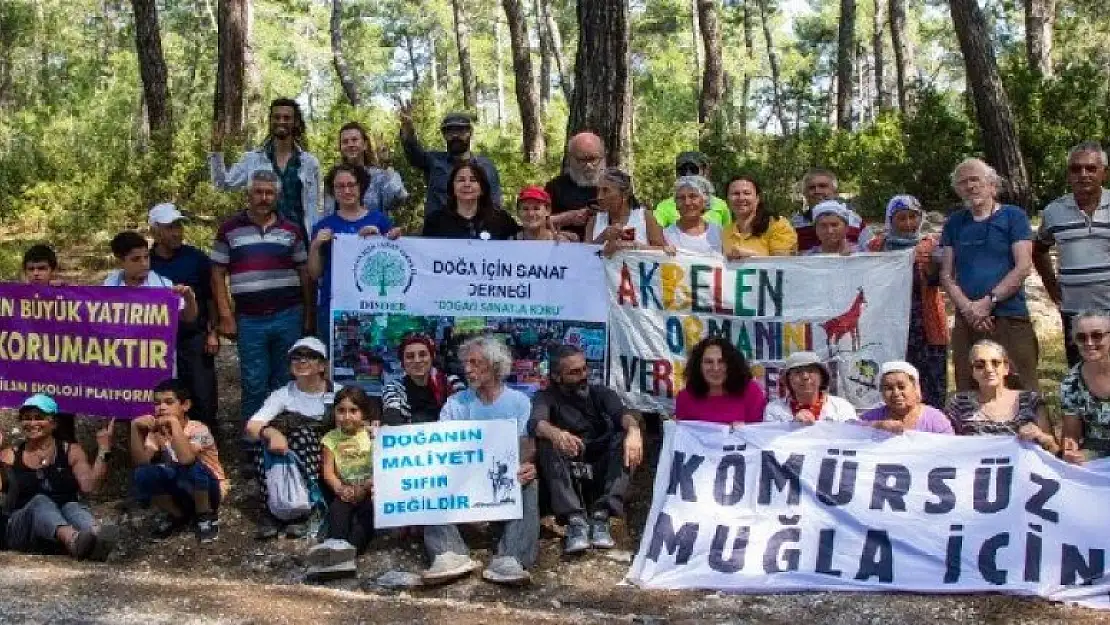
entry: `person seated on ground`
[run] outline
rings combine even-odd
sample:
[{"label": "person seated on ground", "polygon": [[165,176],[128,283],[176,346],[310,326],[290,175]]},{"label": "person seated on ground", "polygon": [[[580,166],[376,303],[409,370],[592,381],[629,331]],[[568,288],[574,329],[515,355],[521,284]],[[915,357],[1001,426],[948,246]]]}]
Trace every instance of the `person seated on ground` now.
[{"label": "person seated on ground", "polygon": [[947,396],[947,349],[949,338],[949,329],[939,277],[940,268],[939,259],[933,256],[939,245],[939,236],[921,232],[924,213],[916,197],[908,195],[897,195],[888,202],[886,210],[886,227],[884,232],[872,238],[867,244],[866,250],[873,252],[896,251],[914,248],[915,254],[906,359],[922,373],[921,382],[925,404],[936,406],[943,405]]},{"label": "person seated on ground", "polygon": [[566,345],[557,348],[551,359],[551,384],[534,397],[528,431],[536,438],[539,473],[550,494],[552,510],[559,521],[566,525],[564,554],[580,553],[590,548],[609,549],[615,547],[610,528],[610,516],[623,517],[625,498],[633,471],[643,459],[643,443],[638,417],[625,407],[616,392],[604,385],[589,383],[589,369],[584,353],[578,347]]},{"label": "person seated on ground", "polygon": [[1053,435],[1042,397],[1035,391],[1010,390],[1020,387],[1020,381],[1011,373],[1008,354],[1001,345],[987,338],[974,343],[969,355],[975,390],[955,393],[948,401],[945,411],[958,435],[976,435],[993,434],[1016,435],[1025,440],[1036,443],[1050,453],[1058,453],[1060,449]]},{"label": "person seated on ground", "polygon": [[[711,179],[710,164],[707,156],[701,152],[687,151],[677,155],[675,163],[676,180],[688,176],[694,176],[701,177],[707,180]],[[712,223],[723,229],[729,226],[733,219],[726,202],[710,193],[703,216],[706,222]],[[681,210],[676,197],[672,196],[658,203],[652,212],[654,217],[661,227],[666,228],[673,225],[679,221]]]},{"label": "person seated on ground", "polygon": [[327,346],[330,342],[331,312],[331,276],[332,242],[336,234],[356,234],[363,237],[383,235],[395,240],[401,233],[400,228],[394,228],[391,221],[382,211],[368,209],[361,199],[370,179],[364,167],[341,163],[330,170],[325,179],[325,190],[338,209],[322,218],[313,226],[311,243],[308,252],[307,270],[309,275],[318,284],[316,333]]},{"label": "person seated on ground", "polygon": [[810,255],[831,254],[849,256],[856,250],[847,235],[850,221],[850,211],[845,205],[834,200],[830,200],[817,205],[812,211],[816,235],[820,244],[803,252],[802,255]]},{"label": "person seated on ground", "polygon": [[[327,348],[316,337],[304,337],[295,342],[288,352],[292,381],[270,394],[260,409],[248,421],[245,428],[246,439],[262,443],[262,449],[254,457],[263,501],[268,502],[269,488],[265,478],[269,464],[267,455],[284,456],[291,454],[309,492],[319,488],[319,470],[321,462],[320,437],[330,429],[334,390],[328,376]],[[278,519],[267,507],[259,519],[256,535],[259,539],[272,539],[282,532],[289,538],[304,538],[310,530],[311,514],[297,519]]]},{"label": "person seated on ground", "polygon": [[797,235],[787,219],[771,215],[763,205],[760,184],[750,176],[741,175],[730,180],[726,187],[726,196],[733,218],[733,223],[724,229],[722,245],[728,259],[735,260],[757,256],[789,256],[797,253]]},{"label": "person seated on ground", "polygon": [[634,196],[630,176],[618,168],[610,167],[602,173],[598,186],[598,212],[590,217],[586,225],[584,241],[604,245],[603,252],[607,257],[619,251],[630,250],[664,249],[667,245],[661,228],[650,211],[643,207]]},{"label": "person seated on ground", "polygon": [[1060,397],[1063,426],[1063,458],[1069,462],[1080,464],[1087,461],[1110,456],[1110,313],[1103,311],[1083,311],[1072,319],[1072,337],[1079,349],[1082,361],[1070,370],[1060,385]]},{"label": "person seated on ground", "polygon": [[333,497],[328,507],[327,540],[308,551],[309,578],[322,579],[356,575],[355,557],[365,551],[374,535],[373,518],[373,491],[372,428],[378,425],[368,421],[372,413],[371,398],[361,387],[347,385],[335,394],[335,427],[321,439],[322,455],[320,471],[323,482]]},{"label": "person seated on ground", "polygon": [[784,393],[769,403],[764,414],[764,422],[793,422],[810,425],[818,421],[843,422],[855,420],[857,416],[855,408],[847,400],[829,393],[831,378],[828,368],[815,352],[793,352],[787,359],[779,372],[779,380]]},{"label": "person seated on ground", "polygon": [[713,186],[708,180],[699,176],[683,176],[676,181],[674,195],[679,214],[677,221],[663,230],[664,238],[667,244],[679,251],[702,254],[722,254],[722,227],[704,219],[708,204],[713,195]]},{"label": "person seated on ground", "polygon": [[490,183],[482,166],[474,160],[462,160],[456,163],[449,176],[450,185],[446,208],[426,215],[422,236],[433,238],[493,240],[507,240],[513,238],[521,229],[515,219],[497,205],[493,198]]},{"label": "person seated on ground", "polygon": [[860,415],[860,420],[874,428],[895,434],[899,434],[910,430],[943,434],[954,434],[952,426],[947,417],[938,409],[923,403],[918,370],[909,363],[902,361],[890,361],[883,364],[880,369],[880,389],[883,400],[883,405],[867,410]]},{"label": "person seated on ground", "polygon": [[445,375],[434,366],[436,351],[435,343],[429,336],[422,334],[411,334],[403,338],[398,348],[398,355],[405,374],[399,379],[387,383],[382,392],[382,424],[392,426],[437,421],[449,395],[464,389],[465,385],[458,377]]},{"label": "person seated on ground", "polygon": [[182,322],[193,323],[198,315],[198,305],[193,291],[188,285],[175,285],[168,279],[150,270],[150,254],[149,245],[145,238],[133,231],[125,231],[115,235],[110,244],[111,249],[121,268],[111,271],[103,282],[103,286],[112,287],[132,287],[167,288],[181,296],[180,317]]},{"label": "person seated on ground", "polygon": [[220,503],[227,493],[228,484],[225,472],[219,460],[215,439],[205,424],[187,417],[191,402],[190,390],[181,381],[171,379],[158,384],[153,390],[154,414],[138,417],[131,422],[130,447],[132,461],[136,466],[132,477],[136,500],[143,505],[152,505],[164,514],[156,521],[154,532],[155,539],[165,539],[192,524],[197,538],[203,544],[217,539],[219,529],[218,512]]},{"label": "person seated on ground", "polygon": [[[117,526],[97,523],[81,496],[96,491],[105,480],[111,450],[114,419],[96,434],[98,452],[91,466],[84,450],[79,444],[62,441],[54,436],[58,407],[53,397],[37,393],[25,400],[19,409],[18,416],[25,441],[17,447],[0,450],[0,489],[4,494],[4,515],[8,518],[2,541],[9,550],[36,553],[54,553],[61,549],[78,560],[106,561],[120,536]],[[0,433],[0,446],[4,439]]]},{"label": "person seated on ground", "polygon": [[[539,526],[534,441],[528,434],[527,426],[531,410],[530,400],[521,392],[507,387],[505,381],[511,370],[513,360],[506,346],[494,337],[481,336],[469,340],[460,347],[459,356],[463,362],[469,388],[453,395],[447,401],[440,416],[440,421],[505,419],[516,423],[520,446],[520,461],[516,478],[521,486],[523,518],[490,524],[501,533],[492,560],[483,573],[483,578],[490,582],[513,585],[529,583],[531,577],[527,570],[534,564],[538,549]],[[464,576],[481,566],[469,556],[469,550],[456,525],[425,526],[423,539],[431,565],[421,575],[427,584],[443,583]]]},{"label": "person seated on ground", "polygon": [[553,226],[551,218],[551,198],[544,188],[536,185],[526,187],[520,191],[517,201],[517,207],[521,222],[522,229],[512,238],[516,240],[534,240],[579,241],[576,233],[556,230]]},{"label": "person seated on ground", "polygon": [[674,419],[730,424],[734,426],[762,422],[767,396],[761,386],[754,380],[748,363],[743,355],[732,342],[720,337],[709,337],[696,344],[691,351],[686,366],[686,387],[677,394]]}]

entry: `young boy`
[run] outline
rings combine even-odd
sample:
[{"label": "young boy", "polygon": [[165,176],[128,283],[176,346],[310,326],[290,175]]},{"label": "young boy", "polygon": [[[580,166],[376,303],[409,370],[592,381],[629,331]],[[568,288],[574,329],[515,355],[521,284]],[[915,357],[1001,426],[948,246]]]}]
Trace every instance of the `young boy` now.
[{"label": "young boy", "polygon": [[55,277],[58,267],[57,257],[54,251],[50,246],[43,244],[36,244],[26,250],[23,257],[22,264],[23,278],[25,283],[42,286],[60,286],[60,281]]},{"label": "young boy", "polygon": [[166,515],[157,522],[154,533],[155,539],[164,539],[193,523],[197,539],[204,544],[214,541],[218,534],[218,507],[227,490],[226,476],[219,460],[214,438],[208,428],[201,422],[187,419],[186,413],[192,403],[187,387],[177,380],[170,379],[158,384],[154,390],[154,414],[140,417],[131,422],[130,455],[136,467],[132,481],[137,500],[144,505],[152,504]]},{"label": "young boy", "polygon": [[195,296],[191,288],[186,285],[175,285],[169,280],[150,270],[150,257],[149,244],[143,236],[133,231],[125,231],[118,234],[111,240],[110,245],[113,254],[119,262],[120,268],[110,272],[103,282],[103,286],[118,287],[135,287],[168,288],[182,297],[181,313],[181,321],[191,323],[197,319],[198,308]]}]

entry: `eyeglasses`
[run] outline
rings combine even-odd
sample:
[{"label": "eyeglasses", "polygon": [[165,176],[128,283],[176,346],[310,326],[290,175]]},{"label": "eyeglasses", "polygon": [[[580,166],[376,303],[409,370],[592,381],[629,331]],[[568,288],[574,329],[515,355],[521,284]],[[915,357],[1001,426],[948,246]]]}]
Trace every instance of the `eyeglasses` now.
[{"label": "eyeglasses", "polygon": [[989,363],[992,368],[997,369],[1003,365],[1006,361],[999,359],[991,359],[989,360],[981,359],[973,362],[972,365],[974,369],[979,370],[985,369]]},{"label": "eyeglasses", "polygon": [[333,185],[336,190],[346,190],[357,189],[360,185],[356,182],[349,183],[336,183]]},{"label": "eyeglasses", "polygon": [[1104,166],[1097,164],[1069,164],[1068,171],[1072,173],[1096,173]]},{"label": "eyeglasses", "polygon": [[1088,342],[1095,343],[1101,343],[1107,335],[1107,332],[1097,330],[1089,333],[1083,332],[1077,332],[1074,336],[1074,342],[1081,345]]},{"label": "eyeglasses", "polygon": [[295,353],[290,356],[290,362],[301,364],[323,360],[318,354],[314,353],[300,352],[302,353]]},{"label": "eyeglasses", "polygon": [[576,161],[583,164],[593,164],[600,163],[603,158],[601,155],[591,154],[582,155],[578,155],[572,154],[572,158]]}]

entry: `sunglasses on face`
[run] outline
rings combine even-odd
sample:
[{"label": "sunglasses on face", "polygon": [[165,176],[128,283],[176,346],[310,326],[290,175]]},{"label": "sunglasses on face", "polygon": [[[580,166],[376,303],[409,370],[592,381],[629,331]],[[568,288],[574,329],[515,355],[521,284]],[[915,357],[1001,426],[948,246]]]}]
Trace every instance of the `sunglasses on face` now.
[{"label": "sunglasses on face", "polygon": [[986,368],[988,364],[993,368],[997,369],[1003,365],[1006,361],[999,359],[991,359],[989,360],[981,359],[973,362],[972,365],[975,370],[982,370]]},{"label": "sunglasses on face", "polygon": [[1075,344],[1083,344],[1088,342],[1097,343],[1101,343],[1108,333],[1096,330],[1089,333],[1083,332],[1077,332],[1074,336]]},{"label": "sunglasses on face", "polygon": [[318,354],[312,353],[304,352],[302,353],[295,353],[291,355],[290,360],[295,363],[308,363],[323,360]]}]

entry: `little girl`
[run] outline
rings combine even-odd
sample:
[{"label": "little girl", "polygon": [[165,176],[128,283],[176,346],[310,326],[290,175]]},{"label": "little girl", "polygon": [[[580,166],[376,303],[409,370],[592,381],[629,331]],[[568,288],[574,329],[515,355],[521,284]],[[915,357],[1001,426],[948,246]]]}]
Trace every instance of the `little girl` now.
[{"label": "little girl", "polygon": [[355,574],[355,557],[365,550],[373,536],[372,435],[365,420],[372,414],[371,399],[362,388],[347,385],[335,395],[334,414],[337,427],[326,434],[321,441],[322,455],[320,472],[322,481],[335,496],[329,507],[327,540],[309,551],[309,577],[329,578]]}]

